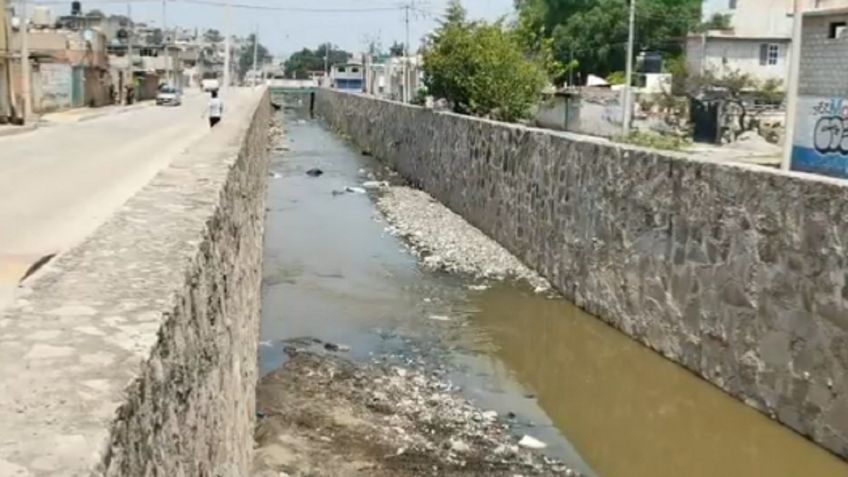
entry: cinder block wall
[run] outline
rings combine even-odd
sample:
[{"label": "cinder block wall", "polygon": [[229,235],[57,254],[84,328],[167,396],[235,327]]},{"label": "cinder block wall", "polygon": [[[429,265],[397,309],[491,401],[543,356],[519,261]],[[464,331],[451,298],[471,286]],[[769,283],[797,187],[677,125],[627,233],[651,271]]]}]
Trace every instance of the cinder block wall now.
[{"label": "cinder block wall", "polygon": [[179,157],[81,245],[58,259],[27,295],[0,317],[0,476],[177,476],[240,477],[248,474],[252,452],[263,233],[268,159],[266,146],[271,112],[267,92],[251,92],[245,101],[227,101],[230,108],[223,122],[202,142]]},{"label": "cinder block wall", "polygon": [[407,178],[484,231],[550,280],[567,298],[615,327],[838,454],[848,457],[848,269],[845,256],[848,233],[848,188],[843,182],[759,168],[713,163],[609,143],[583,136],[530,129],[321,89],[317,96],[316,112],[363,149],[388,162]]}]

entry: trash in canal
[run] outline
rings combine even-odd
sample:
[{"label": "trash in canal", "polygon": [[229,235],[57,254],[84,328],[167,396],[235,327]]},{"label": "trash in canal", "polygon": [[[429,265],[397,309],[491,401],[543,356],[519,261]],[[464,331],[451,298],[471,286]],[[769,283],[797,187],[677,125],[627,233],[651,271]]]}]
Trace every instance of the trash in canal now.
[{"label": "trash in canal", "polygon": [[543,449],[547,447],[545,443],[529,435],[525,435],[519,442],[519,446],[529,449],[538,450]]},{"label": "trash in canal", "polygon": [[430,314],[429,319],[436,321],[440,321],[444,322],[451,321],[449,317],[444,315],[431,315]]},{"label": "trash in canal", "polygon": [[321,169],[317,168],[313,168],[306,171],[306,174],[311,177],[318,177],[324,174],[324,173]]},{"label": "trash in canal", "polygon": [[389,186],[388,182],[382,181],[367,181],[362,184],[362,188],[369,189],[375,189],[384,188]]},{"label": "trash in canal", "polygon": [[360,187],[351,187],[349,186],[345,188],[345,192],[360,194],[365,194],[366,190]]}]

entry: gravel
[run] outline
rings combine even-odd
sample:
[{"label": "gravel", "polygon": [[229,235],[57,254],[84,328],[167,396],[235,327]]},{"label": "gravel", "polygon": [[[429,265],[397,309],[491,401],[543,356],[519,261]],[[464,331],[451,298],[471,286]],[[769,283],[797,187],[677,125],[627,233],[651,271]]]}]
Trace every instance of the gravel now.
[{"label": "gravel", "polygon": [[[314,348],[309,340],[290,343],[287,352],[291,357],[283,367],[262,379],[257,390],[257,405],[261,415],[256,432],[257,445],[253,476],[277,475],[282,471],[293,477],[326,477],[364,475],[375,477],[468,477],[575,476],[579,474],[561,462],[536,451],[545,444],[526,436],[520,439],[513,431],[511,420],[503,418],[493,411],[479,409],[462,397],[454,386],[433,370],[393,365],[379,357],[370,363],[355,363],[336,354],[301,350],[308,345]],[[526,444],[531,440],[536,445],[532,448]]]},{"label": "gravel", "polygon": [[514,279],[527,281],[538,293],[551,289],[548,282],[526,266],[499,244],[423,191],[403,186],[384,187],[377,204],[390,226],[387,230],[392,234],[404,238],[408,243],[412,251],[421,261],[424,266],[430,269],[470,275],[476,278],[493,280]]}]

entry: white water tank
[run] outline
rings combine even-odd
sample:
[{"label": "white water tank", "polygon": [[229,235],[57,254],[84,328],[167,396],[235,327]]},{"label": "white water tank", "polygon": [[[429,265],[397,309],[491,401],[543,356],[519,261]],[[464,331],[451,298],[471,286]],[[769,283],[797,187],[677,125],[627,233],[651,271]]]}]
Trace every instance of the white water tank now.
[{"label": "white water tank", "polygon": [[53,26],[52,13],[49,7],[43,6],[36,6],[33,8],[31,20],[33,26],[40,28],[45,28]]}]

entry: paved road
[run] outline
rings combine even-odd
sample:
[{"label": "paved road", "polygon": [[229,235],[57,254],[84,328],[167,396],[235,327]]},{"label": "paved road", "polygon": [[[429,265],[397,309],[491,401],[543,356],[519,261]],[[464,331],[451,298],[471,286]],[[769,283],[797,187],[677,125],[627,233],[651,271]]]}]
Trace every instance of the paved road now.
[{"label": "paved road", "polygon": [[41,257],[66,250],[81,241],[183,150],[210,132],[205,118],[206,96],[196,94],[184,98],[184,104],[177,108],[154,107],[136,108],[79,123],[53,125],[25,134],[0,138],[0,309],[9,300],[17,282],[26,270]]}]

